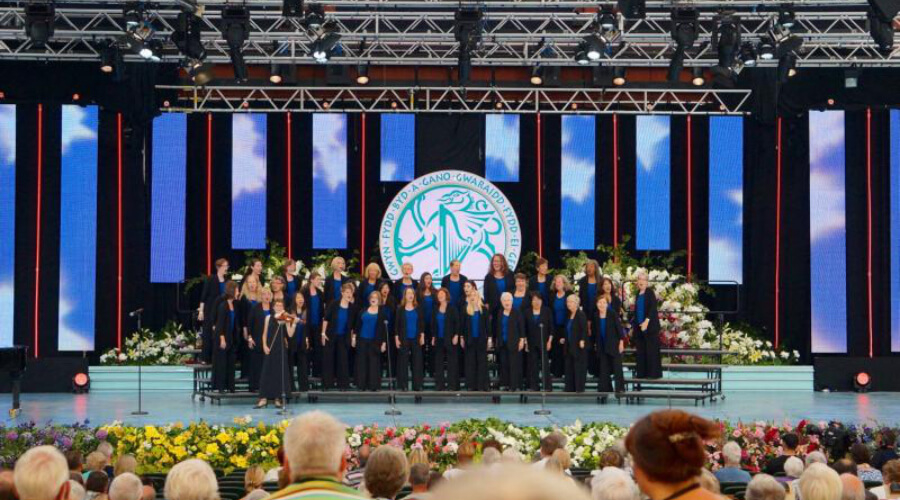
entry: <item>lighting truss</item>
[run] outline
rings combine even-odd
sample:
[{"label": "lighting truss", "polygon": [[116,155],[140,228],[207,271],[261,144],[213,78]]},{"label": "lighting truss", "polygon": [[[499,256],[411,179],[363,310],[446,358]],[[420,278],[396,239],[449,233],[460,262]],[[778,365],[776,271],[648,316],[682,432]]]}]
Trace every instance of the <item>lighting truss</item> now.
[{"label": "lighting truss", "polygon": [[[351,0],[322,2],[308,0],[307,5],[323,5],[332,30],[340,34],[345,51],[330,62],[340,64],[457,66],[459,51],[454,16],[461,2],[454,0]],[[532,66],[539,58],[543,64],[571,66],[578,65],[573,56],[584,37],[592,31],[599,8],[616,3],[555,0],[499,0],[495,2],[476,2],[483,7],[483,31],[479,50],[471,55],[472,66]],[[23,7],[0,7],[0,59],[77,60],[99,60],[103,40],[119,36],[125,28],[120,9],[125,2],[117,0],[93,1],[57,0],[55,35],[45,47],[36,47],[25,37]],[[803,38],[803,48],[798,53],[798,66],[813,67],[858,66],[900,66],[900,46],[888,53],[879,52],[868,31],[865,0],[797,0],[795,33]],[[282,0],[255,0],[249,3],[251,14],[249,39],[243,50],[247,64],[313,63],[309,54],[317,35],[303,26],[303,19],[282,17]],[[610,33],[610,50],[599,62],[613,66],[667,66],[676,47],[669,30],[671,1],[648,1],[646,19],[624,21],[623,30]],[[713,66],[717,63],[716,49],[710,45],[715,17],[720,10],[733,10],[741,19],[741,39],[755,44],[767,34],[772,20],[778,17],[776,1],[770,9],[761,9],[759,0],[695,0],[689,4],[700,12],[696,47],[685,54],[684,67]],[[202,43],[208,55],[207,63],[229,63],[228,47],[220,30],[223,0],[199,0],[203,8]],[[151,11],[157,39],[167,41],[161,53],[164,61],[176,62],[180,56],[169,38],[182,7],[173,0],[159,0]],[[760,66],[776,66],[778,61],[765,61]],[[538,55],[542,39],[548,49]]]},{"label": "lighting truss", "polygon": [[458,87],[329,87],[213,86],[200,87],[160,85],[157,90],[174,98],[163,111],[176,112],[313,112],[365,113],[370,112],[463,113],[565,114],[669,114],[741,115],[750,113],[750,89],[726,89],[616,88],[604,89],[550,88],[510,88],[488,87],[462,89]]}]

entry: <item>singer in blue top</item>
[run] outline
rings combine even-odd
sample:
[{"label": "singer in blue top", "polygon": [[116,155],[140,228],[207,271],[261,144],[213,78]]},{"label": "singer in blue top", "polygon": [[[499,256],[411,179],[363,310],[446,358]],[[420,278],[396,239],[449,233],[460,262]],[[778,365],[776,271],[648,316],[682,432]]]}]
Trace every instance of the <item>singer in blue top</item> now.
[{"label": "singer in blue top", "polygon": [[324,296],[325,304],[335,300],[339,300],[341,295],[341,288],[347,279],[343,276],[346,266],[345,260],[339,256],[335,256],[330,263],[330,271],[324,282]]},{"label": "singer in blue top", "polygon": [[515,273],[515,288],[512,293],[513,301],[513,308],[523,313],[530,307],[528,296],[529,295],[528,288],[528,279],[526,275],[522,273]]},{"label": "singer in blue top", "polygon": [[378,290],[381,280],[382,272],[380,267],[377,263],[371,262],[365,267],[364,278],[359,284],[359,286],[356,292],[356,304],[362,304],[367,303],[368,297],[372,291]]},{"label": "singer in blue top", "polygon": [[432,319],[435,301],[436,290],[433,285],[433,277],[429,272],[423,272],[419,279],[416,290],[417,300],[422,312],[424,324],[425,343],[422,349],[425,369],[425,373],[433,376],[434,372],[433,355],[433,342]]},{"label": "singer in blue top", "polygon": [[402,301],[406,289],[411,289],[417,291],[418,287],[418,283],[412,276],[412,274],[414,269],[412,264],[408,262],[404,262],[401,267],[402,276],[394,282],[393,290],[395,298],[398,302]]},{"label": "singer in blue top", "polygon": [[302,293],[298,293],[293,296],[293,301],[289,308],[289,312],[296,318],[294,335],[293,339],[291,352],[294,366],[296,367],[297,377],[297,381],[296,388],[301,392],[307,392],[309,389],[309,377],[310,371],[309,354],[313,343],[310,339],[311,333],[319,331],[316,329],[312,329],[309,324],[309,308],[307,307],[306,296]]},{"label": "singer in blue top", "polygon": [[551,296],[551,292],[550,291],[552,278],[548,275],[549,271],[549,263],[546,258],[541,257],[536,261],[537,274],[529,279],[529,291],[539,292],[541,295],[543,304],[549,307]]},{"label": "singer in blue top", "polygon": [[586,349],[588,330],[587,319],[584,313],[580,308],[580,300],[577,295],[572,294],[567,299],[567,309],[569,313],[565,329],[566,335],[562,342],[565,350],[565,392],[583,392],[586,384],[586,372],[587,368]]},{"label": "singer in blue top", "polygon": [[359,391],[376,391],[380,389],[381,383],[381,354],[386,351],[387,343],[384,310],[381,304],[381,294],[375,291],[369,294],[367,306],[358,313],[353,331],[352,345],[356,348],[355,362],[356,384]]},{"label": "singer in blue top", "polygon": [[552,383],[549,366],[549,355],[548,351],[554,343],[552,317],[550,309],[543,304],[543,298],[540,292],[532,291],[530,297],[530,305],[525,314],[525,321],[528,351],[526,371],[529,389],[533,391],[539,391],[538,377],[541,373],[545,392],[552,390]]},{"label": "singer in blue top", "polygon": [[345,283],[341,289],[341,300],[333,302],[328,306],[323,323],[321,340],[323,347],[323,388],[328,389],[333,388],[336,375],[338,388],[343,391],[349,389],[349,367],[350,331],[352,320],[354,316],[351,309],[353,305],[353,286],[349,283]]},{"label": "singer in blue top", "polygon": [[520,310],[513,307],[513,297],[511,293],[506,292],[501,295],[501,308],[495,316],[495,335],[498,347],[497,351],[500,363],[500,387],[507,387],[509,391],[518,391],[522,389],[522,359],[525,349],[526,339],[524,333],[524,325]]},{"label": "singer in blue top", "polygon": [[319,338],[320,333],[325,310],[325,304],[328,303],[328,295],[322,292],[322,276],[316,272],[312,272],[307,282],[304,286],[301,292],[304,296],[307,309],[307,329],[311,347],[310,351],[311,361],[311,371],[313,376],[318,377],[322,377],[323,353],[323,346]]},{"label": "singer in blue top", "polygon": [[461,264],[460,260],[452,260],[450,263],[450,273],[444,276],[441,281],[441,288],[447,288],[451,297],[451,304],[461,311],[465,308],[466,304],[464,293],[464,286],[468,279],[465,275],[460,274]]},{"label": "singer in blue top", "polygon": [[565,371],[565,359],[564,350],[561,345],[566,335],[565,326],[567,319],[566,299],[571,289],[571,286],[566,275],[559,274],[555,276],[551,285],[551,302],[549,306],[553,315],[554,333],[553,331],[554,343],[549,351],[551,370],[555,377],[562,377]]},{"label": "singer in blue top", "polygon": [[450,304],[450,292],[445,288],[440,288],[435,294],[437,302],[431,317],[433,337],[432,341],[433,366],[434,371],[435,389],[441,391],[447,388],[453,391],[459,391],[459,378],[460,332],[458,309]]},{"label": "singer in blue top", "polygon": [[647,274],[642,272],[638,275],[637,282],[638,294],[635,305],[635,313],[632,323],[632,336],[636,352],[636,376],[640,379],[657,379],[662,377],[661,345],[659,337],[660,327],[657,304],[657,299],[653,288],[649,286]]},{"label": "singer in blue top", "polygon": [[601,295],[596,299],[595,317],[592,322],[594,330],[593,335],[595,343],[595,350],[598,360],[598,392],[613,392],[613,386],[610,376],[615,375],[615,392],[620,393],[624,391],[624,384],[622,358],[622,353],[624,349],[623,332],[617,315],[611,307],[606,296]]},{"label": "singer in blue top", "polygon": [[297,270],[296,265],[296,261],[290,260],[283,266],[282,273],[285,283],[285,288],[284,290],[285,298],[288,304],[292,304],[294,296],[300,289],[301,281],[296,275]]},{"label": "singer in blue top", "polygon": [[236,342],[240,335],[236,330],[236,306],[235,302],[238,292],[238,285],[231,280],[225,283],[225,293],[218,302],[215,315],[216,321],[213,332],[215,341],[213,357],[213,389],[222,392],[227,391],[234,392],[235,388]]},{"label": "singer in blue top", "polygon": [[399,389],[403,391],[408,390],[410,365],[412,369],[413,391],[419,391],[423,390],[424,376],[424,369],[423,348],[425,341],[424,327],[425,319],[417,302],[415,290],[408,288],[404,293],[402,303],[398,306],[395,324],[395,343],[398,350],[397,369],[397,381]]},{"label": "singer in blue top", "polygon": [[513,275],[509,268],[506,257],[500,253],[492,255],[490,270],[484,279],[484,299],[491,314],[495,314],[501,308],[500,301],[500,297],[504,292],[513,290],[515,285]]},{"label": "singer in blue top", "polygon": [[488,368],[488,352],[493,346],[489,311],[483,303],[474,281],[467,281],[464,288],[467,300],[467,304],[463,316],[463,324],[465,360],[465,372],[467,389],[471,391],[489,391]]}]

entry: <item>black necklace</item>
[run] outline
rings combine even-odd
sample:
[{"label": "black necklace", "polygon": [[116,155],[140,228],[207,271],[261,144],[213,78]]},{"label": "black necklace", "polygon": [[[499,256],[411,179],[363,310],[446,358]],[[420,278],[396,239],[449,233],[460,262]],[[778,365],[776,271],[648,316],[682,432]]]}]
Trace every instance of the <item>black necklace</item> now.
[{"label": "black necklace", "polygon": [[700,487],[700,483],[693,483],[677,491],[662,500],[674,500]]}]

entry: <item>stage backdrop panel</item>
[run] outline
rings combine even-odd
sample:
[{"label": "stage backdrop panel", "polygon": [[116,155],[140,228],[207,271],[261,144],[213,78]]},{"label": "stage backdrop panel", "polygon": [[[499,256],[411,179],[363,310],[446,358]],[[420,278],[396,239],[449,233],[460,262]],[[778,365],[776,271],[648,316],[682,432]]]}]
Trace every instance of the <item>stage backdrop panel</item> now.
[{"label": "stage backdrop panel", "polygon": [[15,204],[16,130],[16,105],[0,105],[0,347],[9,347],[13,345],[14,318],[15,223]]},{"label": "stage backdrop panel", "polygon": [[809,115],[810,155],[810,233],[811,291],[811,350],[815,353],[845,353],[847,348],[846,245],[845,169],[845,124],[843,111],[811,111]]},{"label": "stage backdrop panel", "polygon": [[58,341],[59,351],[90,351],[94,350],[97,235],[98,127],[98,108],[94,106],[83,107],[74,105],[63,105],[62,110],[60,200],[59,296]]},{"label": "stage backdrop panel", "polygon": [[560,240],[561,250],[595,250],[595,216],[596,134],[596,120],[594,116],[566,115],[561,118],[561,181]]},{"label": "stage backdrop panel", "polygon": [[519,182],[519,159],[520,123],[518,115],[510,114],[488,114],[485,118],[485,177],[491,182]]},{"label": "stage backdrop panel", "polygon": [[150,279],[151,283],[175,283],[183,281],[185,274],[186,201],[187,115],[182,113],[168,113],[155,118],[153,125],[151,206],[151,234]]},{"label": "stage backdrop panel", "polygon": [[381,154],[380,169],[380,182],[408,182],[413,180],[415,175],[415,114],[381,114],[380,149]]},{"label": "stage backdrop panel", "polygon": [[709,135],[709,244],[708,279],[712,281],[734,281],[742,284],[743,216],[743,117],[711,117]]},{"label": "stage backdrop panel", "polygon": [[671,117],[663,115],[643,115],[636,118],[636,238],[635,242],[637,250],[671,250]]},{"label": "stage backdrop panel", "polygon": [[318,114],[313,114],[313,249],[344,249],[347,245],[347,177],[348,173],[347,150],[347,116],[343,114]]},{"label": "stage backdrop panel", "polygon": [[267,143],[267,116],[263,114],[233,114],[232,122],[232,249],[264,249],[266,245]]},{"label": "stage backdrop panel", "polygon": [[900,110],[890,110],[890,205],[891,209],[890,220],[890,234],[891,284],[890,288],[891,298],[891,352],[900,351]]}]

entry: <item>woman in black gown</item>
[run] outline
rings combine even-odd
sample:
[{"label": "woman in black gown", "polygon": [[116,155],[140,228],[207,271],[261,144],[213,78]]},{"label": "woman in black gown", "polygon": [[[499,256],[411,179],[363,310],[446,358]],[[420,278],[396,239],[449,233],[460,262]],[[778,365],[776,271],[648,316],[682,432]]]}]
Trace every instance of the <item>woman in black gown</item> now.
[{"label": "woman in black gown", "polygon": [[239,298],[238,285],[232,281],[226,281],[224,289],[224,294],[216,301],[215,312],[216,321],[213,332],[214,349],[212,370],[213,374],[213,389],[221,392],[227,391],[235,392],[236,344],[239,340],[240,312],[236,302]]},{"label": "woman in black gown", "polygon": [[265,324],[265,320],[271,313],[272,294],[270,288],[263,288],[259,295],[261,301],[252,308],[247,322],[250,326],[248,345],[250,352],[250,362],[251,366],[249,382],[249,388],[250,392],[256,392],[259,388],[259,382],[262,371],[262,365],[265,359],[265,355],[262,348],[263,329]]},{"label": "woman in black gown", "polygon": [[653,288],[649,286],[647,273],[639,273],[637,280],[638,295],[635,300],[635,312],[632,322],[632,337],[636,351],[636,376],[640,379],[658,379],[662,377],[661,347],[659,336],[660,328],[658,313],[657,299]]},{"label": "woman in black gown", "polygon": [[265,356],[260,382],[259,401],[256,408],[265,408],[268,404],[268,400],[274,400],[276,407],[281,408],[284,402],[283,397],[290,397],[291,387],[289,349],[296,327],[296,317],[286,312],[283,299],[274,299],[273,304],[273,314],[265,318],[263,340],[263,349]]},{"label": "woman in black gown", "polygon": [[200,303],[198,309],[198,321],[202,323],[201,337],[202,349],[202,360],[206,363],[212,363],[215,342],[212,334],[215,323],[216,302],[218,298],[224,295],[225,289],[226,275],[229,269],[229,264],[227,260],[223,258],[219,258],[215,262],[216,273],[207,277],[203,286]]}]

